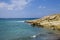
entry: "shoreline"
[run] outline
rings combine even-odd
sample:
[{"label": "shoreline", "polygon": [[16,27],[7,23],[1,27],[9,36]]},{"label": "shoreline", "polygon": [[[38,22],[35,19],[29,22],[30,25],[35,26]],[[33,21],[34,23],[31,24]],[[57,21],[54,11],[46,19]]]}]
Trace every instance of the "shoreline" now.
[{"label": "shoreline", "polygon": [[33,20],[27,20],[24,22],[31,24],[32,26],[36,26],[50,30],[57,31],[55,32],[60,34],[59,30],[60,32],[60,14],[52,14],[54,15],[45,16],[41,18]]}]

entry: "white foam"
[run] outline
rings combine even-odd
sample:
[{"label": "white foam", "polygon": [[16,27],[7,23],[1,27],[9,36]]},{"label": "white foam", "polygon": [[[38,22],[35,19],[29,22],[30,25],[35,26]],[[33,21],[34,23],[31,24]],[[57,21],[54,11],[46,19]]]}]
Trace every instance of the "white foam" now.
[{"label": "white foam", "polygon": [[36,38],[36,35],[34,35],[30,37],[35,38]]},{"label": "white foam", "polygon": [[38,34],[32,36],[30,37],[35,38],[41,34],[39,32]]},{"label": "white foam", "polygon": [[19,22],[25,22],[23,21],[16,21]]}]

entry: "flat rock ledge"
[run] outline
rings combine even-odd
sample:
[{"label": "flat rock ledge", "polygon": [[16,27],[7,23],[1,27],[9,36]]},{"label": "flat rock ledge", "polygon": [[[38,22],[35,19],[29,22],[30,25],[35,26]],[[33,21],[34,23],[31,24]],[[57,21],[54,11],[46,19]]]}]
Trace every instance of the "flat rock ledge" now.
[{"label": "flat rock ledge", "polygon": [[24,22],[26,22],[34,26],[42,27],[43,28],[52,30],[59,31],[60,31],[60,14],[52,14],[54,15],[45,16],[41,18],[33,20],[28,20]]}]

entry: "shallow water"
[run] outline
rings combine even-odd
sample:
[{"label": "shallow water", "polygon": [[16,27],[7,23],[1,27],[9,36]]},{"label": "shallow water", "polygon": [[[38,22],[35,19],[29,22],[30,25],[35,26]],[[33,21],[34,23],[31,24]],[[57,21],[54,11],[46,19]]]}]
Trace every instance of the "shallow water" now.
[{"label": "shallow water", "polygon": [[24,20],[0,20],[0,40],[55,40],[55,37],[57,40],[57,35],[49,34],[48,35],[48,31],[44,29],[35,27],[33,27],[30,25],[26,23],[24,23]]}]

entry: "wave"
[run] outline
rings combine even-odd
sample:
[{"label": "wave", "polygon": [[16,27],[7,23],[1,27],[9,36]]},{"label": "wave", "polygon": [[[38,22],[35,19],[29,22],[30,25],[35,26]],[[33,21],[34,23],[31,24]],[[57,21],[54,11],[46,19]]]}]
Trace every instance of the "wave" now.
[{"label": "wave", "polygon": [[41,34],[39,32],[38,34],[32,36],[30,37],[35,38]]},{"label": "wave", "polygon": [[26,22],[24,21],[3,21],[6,22]]},{"label": "wave", "polygon": [[25,22],[23,21],[15,21],[18,22]]}]

